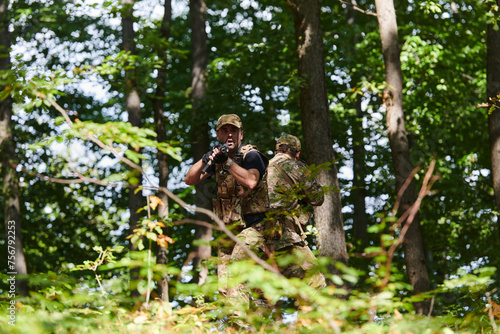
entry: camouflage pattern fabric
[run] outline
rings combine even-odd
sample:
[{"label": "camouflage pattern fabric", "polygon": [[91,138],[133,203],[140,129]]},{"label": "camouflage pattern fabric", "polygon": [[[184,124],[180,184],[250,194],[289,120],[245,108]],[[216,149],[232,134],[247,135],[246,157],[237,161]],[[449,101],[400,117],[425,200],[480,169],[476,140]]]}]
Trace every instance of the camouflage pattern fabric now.
[{"label": "camouflage pattern fabric", "polygon": [[[267,179],[267,169],[266,171],[254,189],[250,190],[244,186],[238,185],[236,191],[239,198],[241,198],[241,209],[243,215],[250,214],[263,213],[267,211],[269,207],[269,203]],[[240,148],[240,152],[243,156],[243,159],[248,152],[253,151],[257,151],[260,155],[264,162],[267,167],[270,160],[266,156],[259,152],[256,146],[252,145],[245,145]]]},{"label": "camouflage pattern fabric", "polygon": [[[253,248],[253,244],[259,245],[263,245],[263,239],[255,243],[254,237],[262,232],[262,227],[256,226],[245,229],[244,214],[250,214],[263,213],[267,211],[269,204],[269,200],[267,190],[267,171],[256,187],[252,190],[247,189],[237,183],[232,175],[223,169],[220,165],[216,165],[217,198],[213,199],[214,212],[227,226],[232,228],[233,233],[245,243],[248,247]],[[238,260],[239,254],[243,251],[237,247],[234,254],[235,242],[224,236],[219,242],[218,253],[218,268],[219,290],[222,294],[229,297],[233,297],[236,292],[228,288],[228,282],[230,275],[227,270],[227,265],[232,261]],[[240,165],[247,153],[253,150],[258,151],[256,147],[252,145],[245,145],[240,148],[238,156],[233,160]],[[267,165],[269,159],[260,153]]]},{"label": "camouflage pattern fabric", "polygon": [[[265,258],[265,250],[264,225],[260,223],[256,225],[245,229],[237,235],[238,239],[248,248],[261,258]],[[237,305],[243,309],[248,309],[250,302],[250,292],[246,286],[241,284],[233,288],[227,288],[227,297],[233,299],[233,305]],[[234,247],[227,263],[248,259],[249,257],[244,251],[242,247],[238,243]],[[227,273],[227,279],[231,280],[234,276],[229,270]]]},{"label": "camouflage pattern fabric", "polygon": [[[245,229],[237,235],[238,238],[245,246],[263,257],[265,252],[264,245],[264,224],[260,223],[247,229]],[[247,259],[248,255],[245,253],[240,245],[235,245],[230,259],[233,263],[235,261]]]},{"label": "camouflage pattern fabric", "polygon": [[[285,153],[277,153],[270,161],[270,165],[268,169],[268,189],[271,209],[284,210],[289,210],[296,207],[299,202],[304,202],[317,207],[323,203],[324,197],[321,191],[321,187],[315,178],[312,178],[307,166],[303,161],[294,159]],[[294,184],[290,185],[280,171],[272,165],[279,165],[288,176],[292,180]]]},{"label": "camouflage pattern fabric", "polygon": [[[223,169],[221,165],[216,165],[217,198],[213,199],[214,211],[225,224],[231,224],[237,221],[242,222],[242,216],[248,214],[264,213],[268,210],[269,204],[267,181],[267,170],[255,188],[251,190],[237,183],[232,175]],[[241,157],[233,159],[240,165],[246,154],[251,151],[258,151],[267,166],[268,158],[261,154],[254,145],[245,145],[240,148]]]},{"label": "camouflage pattern fabric", "polygon": [[288,134],[285,134],[278,139],[276,143],[276,148],[277,152],[279,150],[281,145],[287,145],[290,150],[290,151],[294,151],[296,152],[301,151],[301,145],[300,140],[296,137],[292,135]]},{"label": "camouflage pattern fabric", "polygon": [[[319,183],[313,178],[311,178],[306,164],[302,161],[293,159],[287,153],[278,153],[270,161],[268,169],[268,188],[270,203],[270,212],[268,216],[272,219],[280,222],[281,229],[280,236],[280,240],[276,242],[276,250],[296,244],[303,247],[305,244],[305,237],[303,233],[301,225],[307,224],[310,217],[310,207],[302,204],[309,204],[315,206],[322,205],[324,198]],[[279,166],[293,184],[290,183],[276,165]]]},{"label": "camouflage pattern fabric", "polygon": [[[231,260],[232,253],[236,243],[225,235],[218,238],[218,246],[217,250],[218,256],[217,268],[218,278],[218,288],[222,295],[227,296],[229,290],[228,283],[229,275],[228,277],[227,267]],[[237,222],[233,225],[228,227],[235,235],[239,235],[239,234],[243,229],[243,223]]]},{"label": "camouflage pattern fabric", "polygon": [[240,129],[242,129],[242,124],[241,120],[239,116],[235,114],[226,114],[220,116],[217,123],[216,130],[217,131],[223,126],[227,124],[229,124],[235,126]]},{"label": "camouflage pattern fabric", "polygon": [[[268,184],[270,203],[270,211],[266,220],[266,236],[270,236],[265,242],[272,243],[278,254],[301,253],[297,256],[302,262],[279,269],[285,277],[305,278],[311,286],[319,288],[326,286],[325,279],[321,273],[311,270],[317,267],[315,256],[307,245],[302,227],[309,221],[310,215],[310,205],[317,206],[322,204],[324,199],[319,183],[311,177],[306,164],[302,161],[294,159],[285,153],[278,153],[270,161],[268,169]],[[314,273],[309,276],[308,271]]]},{"label": "camouflage pattern fabric", "polygon": [[317,270],[317,260],[311,250],[308,246],[300,246],[297,244],[284,248],[279,252],[277,252],[276,256],[280,256],[282,254],[296,254],[298,261],[280,269],[280,271],[286,278],[297,278],[306,280],[309,286],[318,289],[323,288],[327,285],[323,274]]}]

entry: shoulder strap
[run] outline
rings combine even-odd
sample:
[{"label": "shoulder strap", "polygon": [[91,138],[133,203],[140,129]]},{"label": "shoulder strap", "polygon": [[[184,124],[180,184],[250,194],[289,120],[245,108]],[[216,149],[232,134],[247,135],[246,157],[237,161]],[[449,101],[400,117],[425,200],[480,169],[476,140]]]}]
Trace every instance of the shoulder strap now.
[{"label": "shoulder strap", "polygon": [[290,185],[291,186],[295,185],[293,181],[288,175],[282,168],[278,163],[272,162],[271,161],[270,166],[271,166],[276,168],[285,179]]},{"label": "shoulder strap", "polygon": [[267,168],[269,164],[269,158],[263,154],[263,153],[258,150],[257,146],[251,144],[247,144],[245,145],[241,145],[238,149],[238,151],[237,156],[238,154],[241,158],[241,162],[245,157],[245,155],[251,151],[256,151],[262,158]]},{"label": "shoulder strap", "polygon": [[238,153],[240,153],[244,155],[250,151],[255,150],[257,150],[257,147],[255,145],[249,144],[242,144],[238,149]]}]

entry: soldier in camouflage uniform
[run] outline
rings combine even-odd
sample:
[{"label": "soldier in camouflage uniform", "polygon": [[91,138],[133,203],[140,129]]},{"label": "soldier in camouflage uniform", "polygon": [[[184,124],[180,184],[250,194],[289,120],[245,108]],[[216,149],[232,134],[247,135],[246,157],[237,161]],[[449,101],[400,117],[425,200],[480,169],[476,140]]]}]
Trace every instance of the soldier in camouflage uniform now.
[{"label": "soldier in camouflage uniform", "polygon": [[[252,145],[242,145],[243,134],[242,123],[239,117],[234,114],[220,116],[216,128],[217,140],[223,144],[227,144],[228,149],[227,153],[217,147],[207,153],[189,169],[185,179],[186,185],[194,185],[211,176],[215,175],[217,187],[217,194],[213,202],[215,214],[250,248],[263,251],[264,244],[262,240],[263,224],[261,224],[269,205],[267,182],[267,167],[269,160]],[[224,296],[235,297],[239,293],[234,289],[228,289],[227,285],[229,276],[227,269],[228,262],[240,259],[232,255],[235,243],[227,237],[219,241],[218,254],[218,267],[219,289]]]},{"label": "soldier in camouflage uniform", "polygon": [[268,184],[270,204],[269,217],[266,221],[266,230],[274,230],[268,243],[271,242],[275,249],[276,254],[284,253],[288,254],[300,252],[304,260],[298,264],[293,264],[280,269],[285,277],[307,278],[309,284],[315,288],[325,287],[325,277],[318,271],[309,276],[307,271],[315,267],[316,258],[307,244],[302,226],[309,221],[311,206],[318,206],[322,204],[324,199],[320,186],[316,179],[312,178],[306,164],[299,159],[301,144],[297,137],[288,134],[279,138],[276,145],[276,155],[269,161],[268,174]]}]

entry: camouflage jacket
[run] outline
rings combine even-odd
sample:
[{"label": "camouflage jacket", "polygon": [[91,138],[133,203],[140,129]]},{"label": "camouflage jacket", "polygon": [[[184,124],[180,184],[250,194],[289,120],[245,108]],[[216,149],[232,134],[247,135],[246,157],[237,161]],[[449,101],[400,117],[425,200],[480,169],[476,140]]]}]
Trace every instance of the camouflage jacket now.
[{"label": "camouflage jacket", "polygon": [[[270,236],[274,241],[276,250],[293,245],[305,245],[305,236],[301,225],[305,225],[309,221],[310,215],[309,205],[319,206],[323,203],[324,197],[319,184],[316,179],[312,178],[306,164],[302,161],[291,158],[288,154],[282,153],[278,153],[270,161],[268,169],[268,188],[270,203],[269,221],[270,227],[267,227],[279,232]],[[286,172],[286,176],[282,174]]]},{"label": "camouflage jacket", "polygon": [[[318,206],[322,204],[324,199],[320,186],[316,179],[311,177],[306,164],[302,161],[291,158],[288,154],[282,153],[278,153],[270,161],[268,169],[268,185],[270,204],[271,210],[290,210],[295,208],[302,204],[306,203],[314,206]],[[279,165],[291,180],[293,185],[288,182],[285,177],[275,165]]]},{"label": "camouflage jacket", "polygon": [[[215,213],[227,224],[238,221],[242,221],[242,216],[249,214],[263,213],[267,211],[269,204],[267,181],[267,170],[261,178],[257,186],[252,191],[237,183],[233,176],[228,172],[223,169],[221,165],[216,165],[215,172],[217,187],[217,198],[213,201]],[[269,160],[252,145],[245,145],[240,148],[239,152],[233,159],[236,164],[241,165],[247,153],[254,150],[259,153],[267,166]]]}]

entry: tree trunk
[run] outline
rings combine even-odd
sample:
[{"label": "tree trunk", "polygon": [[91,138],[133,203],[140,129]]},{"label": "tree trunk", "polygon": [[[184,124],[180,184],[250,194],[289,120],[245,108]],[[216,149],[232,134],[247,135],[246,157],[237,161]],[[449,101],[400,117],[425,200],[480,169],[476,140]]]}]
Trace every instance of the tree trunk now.
[{"label": "tree trunk", "polygon": [[[492,176],[496,210],[500,212],[500,104],[499,100],[500,96],[500,30],[494,30],[493,24],[489,24],[487,30],[487,94],[489,110],[493,108],[488,117],[490,144],[492,171]],[[500,234],[500,214],[497,218],[498,229]],[[496,17],[500,14],[498,10],[494,11],[493,8],[491,10],[495,13]],[[495,5],[500,6],[500,1],[497,0]]]},{"label": "tree trunk", "polygon": [[[410,160],[409,144],[406,134],[403,110],[402,91],[402,75],[396,16],[393,0],[375,0],[382,44],[387,86],[384,92],[383,100],[386,110],[386,122],[395,174],[397,192],[401,188],[413,170]],[[414,294],[422,293],[431,289],[425,261],[425,256],[420,227],[420,219],[417,213],[407,232],[403,245],[407,272],[410,283],[412,285]],[[416,201],[415,183],[413,179],[401,198],[400,213],[405,211]],[[415,303],[415,309],[418,314],[428,314],[430,306],[429,301]]]},{"label": "tree trunk", "polygon": [[[324,163],[331,163],[330,168],[324,170],[316,177],[322,186],[332,189],[325,194],[325,200],[322,206],[315,207],[314,212],[315,224],[319,232],[317,240],[320,257],[329,257],[336,261],[347,263],[347,256],[342,214],[342,207],[335,163],[335,153],[333,149],[328,101],[327,96],[323,48],[323,38],[320,17],[320,0],[294,0],[288,2],[293,10],[298,59],[298,74],[302,82],[300,92],[300,103],[302,127],[304,142],[305,154],[309,163],[318,165]],[[334,272],[333,265],[329,271]]]},{"label": "tree trunk", "polygon": [[[161,39],[157,45],[157,53],[162,62],[162,66],[158,69],[157,86],[153,102],[154,117],[155,123],[155,130],[157,134],[157,141],[161,143],[167,141],[164,119],[164,103],[166,80],[167,75],[166,70],[167,60],[167,48],[166,43],[170,36],[170,29],[172,21],[172,13],[171,0],[165,0],[164,10],[164,14],[160,31]],[[168,165],[168,154],[158,151],[157,155],[158,163],[158,168],[159,186],[167,188],[169,174]],[[157,290],[160,299],[165,302],[169,302],[168,274],[164,274],[161,279],[157,282]],[[158,215],[163,220],[167,220],[169,213],[169,199],[166,193],[160,192],[158,196],[164,204],[158,207]],[[166,247],[158,246],[157,251],[157,263],[165,265],[168,263],[168,253]],[[167,234],[165,230],[163,234]]]},{"label": "tree trunk", "polygon": [[364,140],[365,134],[363,128],[363,120],[364,114],[361,108],[361,98],[358,96],[355,104],[356,112],[354,119],[352,131],[353,145],[353,187],[352,191],[353,205],[353,236],[355,241],[359,242],[362,247],[366,247],[368,221],[366,213],[366,186],[365,179],[366,175],[365,168],[365,153]]},{"label": "tree trunk", "polygon": [[[135,70],[134,69],[125,71],[125,85],[126,107],[128,114],[128,121],[134,126],[141,127],[141,116],[140,99],[136,84]],[[133,56],[135,53],[135,33],[133,27],[133,10],[134,0],[122,0],[122,31],[123,37],[122,46],[123,50],[128,52]],[[142,191],[135,192],[135,187],[129,188],[129,200],[130,222],[129,220],[130,235],[137,228],[137,224],[142,215],[136,211],[144,206],[144,201]],[[131,288],[132,294],[137,296],[136,286],[139,275],[139,268],[133,268],[131,271]],[[136,186],[142,185],[142,174],[136,170],[138,182]],[[135,245],[131,244],[129,249],[132,251],[136,250]]]},{"label": "tree trunk", "polygon": [[[366,188],[365,179],[366,175],[365,166],[365,151],[364,142],[365,134],[363,128],[363,123],[364,113],[361,104],[361,96],[357,95],[353,108],[357,111],[353,118],[352,127],[353,163],[353,188],[351,194],[353,202],[353,237],[355,242],[359,243],[362,251],[367,245],[367,230],[368,222],[366,212]],[[346,7],[346,23],[354,28],[357,23],[357,11],[352,7],[356,6],[356,1],[352,0],[352,6],[348,5]],[[358,51],[354,48],[360,37],[356,34],[348,52],[354,56]],[[357,83],[360,78],[353,78],[353,82]]]},{"label": "tree trunk", "polygon": [[[19,188],[19,179],[14,165],[17,161],[13,134],[12,117],[12,98],[9,96],[0,102],[0,159],[2,166],[4,209],[4,220],[6,232],[8,252],[8,263],[7,272],[19,275],[27,275],[27,268],[23,248],[21,216],[20,211]],[[8,9],[9,1],[4,0],[0,0],[0,71],[6,71],[11,70],[10,55],[10,36],[8,28],[10,22]],[[28,296],[28,287],[26,279],[16,279],[16,288],[21,295]],[[0,90],[3,91],[5,87],[0,86]],[[14,242],[12,245],[10,241]]]},{"label": "tree trunk", "polygon": [[[198,161],[210,148],[210,143],[208,122],[208,118],[206,114],[203,110],[203,100],[205,96],[206,84],[205,75],[208,61],[206,27],[206,5],[205,0],[190,0],[190,15],[192,35],[191,37],[192,63],[192,74],[191,95],[192,99],[191,130],[192,148],[194,161]],[[211,256],[211,248],[209,244],[212,237],[212,229],[202,226],[196,225],[195,240],[203,241],[201,245],[193,247],[193,278],[192,282],[201,285],[205,282],[206,277],[208,273],[208,267],[202,263]],[[196,206],[211,209],[210,194],[207,182],[203,182],[195,185],[195,196],[194,201]],[[205,215],[197,213],[194,219],[201,220],[207,220]]]}]

